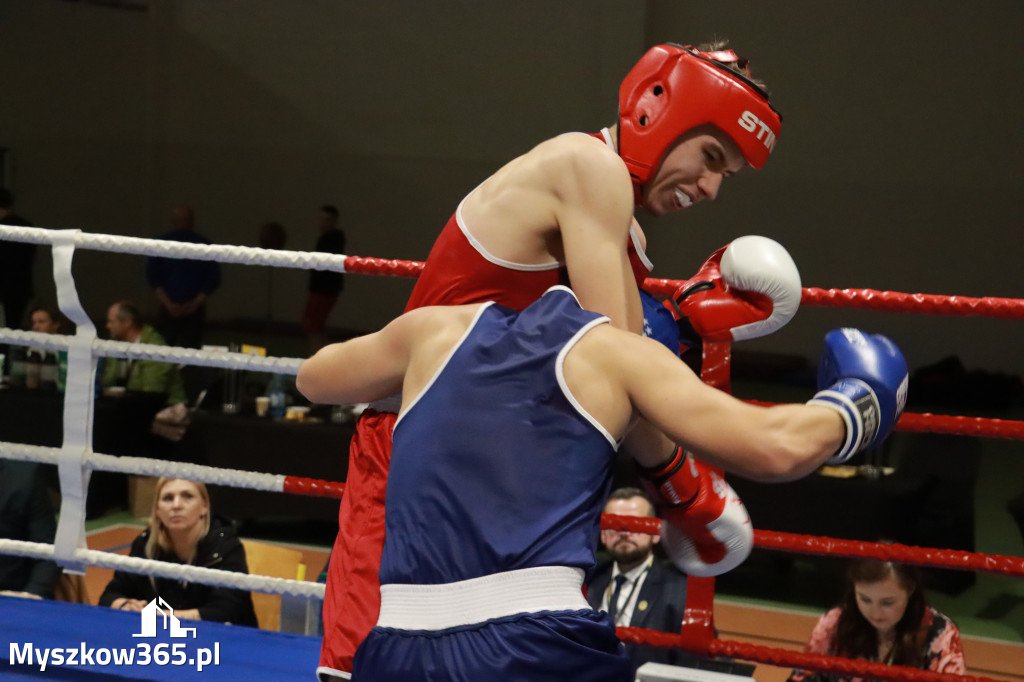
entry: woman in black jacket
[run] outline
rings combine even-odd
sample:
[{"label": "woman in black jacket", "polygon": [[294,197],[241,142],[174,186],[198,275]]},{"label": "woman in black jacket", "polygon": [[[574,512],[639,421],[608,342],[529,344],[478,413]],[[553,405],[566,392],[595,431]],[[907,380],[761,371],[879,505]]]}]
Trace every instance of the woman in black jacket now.
[{"label": "woman in black jacket", "polygon": [[[203,483],[162,477],[157,483],[152,512],[146,529],[132,543],[130,555],[177,563],[248,573],[244,548],[231,525],[211,515],[208,491]],[[178,580],[152,577],[117,570],[99,600],[99,605],[139,612],[158,595],[173,608],[177,617],[246,625],[257,627],[257,623],[250,592]]]}]

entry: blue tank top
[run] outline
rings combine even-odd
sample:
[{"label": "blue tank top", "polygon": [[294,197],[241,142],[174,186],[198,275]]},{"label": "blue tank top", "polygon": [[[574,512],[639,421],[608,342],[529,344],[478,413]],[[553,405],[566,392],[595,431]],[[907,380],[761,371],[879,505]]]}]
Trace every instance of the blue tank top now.
[{"label": "blue tank top", "polygon": [[443,584],[516,569],[545,566],[593,567],[598,538],[600,515],[610,489],[612,463],[617,445],[612,436],[583,410],[565,385],[561,371],[564,355],[586,331],[608,319],[582,309],[570,289],[557,285],[520,313],[495,304],[484,306],[432,381],[406,409],[396,424],[386,499],[386,537],[380,569],[380,584]]}]

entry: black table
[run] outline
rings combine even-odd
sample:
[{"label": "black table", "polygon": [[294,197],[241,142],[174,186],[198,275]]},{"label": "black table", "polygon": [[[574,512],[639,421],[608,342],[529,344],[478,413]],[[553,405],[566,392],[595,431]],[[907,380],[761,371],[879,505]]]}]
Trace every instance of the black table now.
[{"label": "black table", "polygon": [[[937,434],[897,432],[887,442],[883,458],[895,468],[891,475],[876,477],[831,478],[817,474],[790,483],[764,484],[730,476],[729,481],[744,502],[757,529],[875,542],[885,539],[908,545],[975,552],[975,487],[980,467],[980,444],[977,439]],[[972,585],[976,578],[974,572],[949,569],[926,569],[924,573],[931,587],[953,593]],[[863,454],[853,461],[863,461]]]},{"label": "black table", "polygon": [[[166,399],[162,394],[144,393],[130,393],[118,398],[99,397],[95,401],[93,431],[93,450],[104,454],[161,457],[169,452],[169,443],[152,435],[149,430],[154,416],[164,405]],[[0,390],[0,440],[49,447],[61,447],[63,440],[63,417],[64,395],[56,390],[13,388],[7,387]],[[94,518],[114,508],[127,506],[127,477],[123,474],[100,471],[91,473],[86,513],[87,518]],[[46,465],[45,469],[52,485],[57,488],[56,467]]]},{"label": "black table", "polygon": [[[347,476],[349,442],[354,431],[354,424],[288,422],[246,415],[227,415],[212,411],[199,411],[194,414],[186,438],[181,442],[177,458],[218,467],[344,482]],[[339,501],[335,499],[242,489],[223,486],[210,486],[212,502],[216,510],[240,521],[261,517],[284,517],[336,522]]]},{"label": "black table", "polygon": [[[755,529],[874,542],[885,539],[916,546],[975,551],[975,488],[980,466],[980,444],[978,439],[936,434],[898,432],[891,435],[881,453],[871,453],[896,470],[891,475],[876,477],[831,478],[816,473],[799,480],[785,483],[760,483],[730,475],[726,477],[743,501]],[[972,585],[976,578],[974,572],[949,569],[926,569],[924,573],[931,587],[954,593]],[[615,487],[640,485],[635,466],[625,453],[620,453],[615,466]],[[782,569],[790,564],[794,555],[768,550],[754,550]],[[805,556],[807,563],[824,566],[835,560]],[[868,457],[862,452],[850,461],[854,464],[864,464]]]},{"label": "black table", "polygon": [[928,493],[928,482],[920,477],[902,475],[897,472],[875,478],[864,476],[839,478],[816,474],[796,481],[775,484],[759,483],[733,476],[726,477],[746,506],[754,526],[758,529],[874,542],[884,538],[914,545],[917,514]]},{"label": "black table", "polygon": [[[164,407],[165,399],[164,394],[130,392],[119,398],[98,397],[94,404],[93,449],[104,454],[123,455],[138,455],[150,447],[149,427],[155,414]],[[60,448],[63,438],[63,417],[64,395],[56,390],[13,388],[7,387],[0,390],[0,440]]]},{"label": "black table", "polygon": [[[98,397],[95,404],[93,450],[104,454],[148,457],[250,471],[297,476],[344,482],[347,476],[348,446],[355,426],[351,424],[283,422],[249,415],[226,415],[214,410],[194,412],[184,438],[176,444],[149,432],[154,415],[165,405],[162,395],[131,393],[119,398]],[[55,390],[0,389],[0,440],[59,448],[63,438],[63,395]],[[313,519],[337,523],[338,500],[210,485],[215,511],[241,521],[259,517],[288,517],[296,520]],[[127,475],[94,470],[90,479],[87,518],[93,518],[116,508],[127,508]],[[56,467],[47,467],[51,482],[56,487]]]}]

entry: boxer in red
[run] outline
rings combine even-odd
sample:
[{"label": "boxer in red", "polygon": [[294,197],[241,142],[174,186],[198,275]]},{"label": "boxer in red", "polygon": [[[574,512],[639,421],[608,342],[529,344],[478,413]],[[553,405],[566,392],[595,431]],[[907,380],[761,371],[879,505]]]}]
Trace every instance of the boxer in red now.
[{"label": "boxer in red", "polygon": [[[745,62],[731,50],[660,45],[648,50],[620,85],[618,122],[596,135],[568,133],[542,143],[504,166],[463,199],[436,242],[407,305],[407,310],[429,305],[452,305],[491,300],[513,309],[524,309],[553,284],[569,284],[584,308],[606,315],[615,327],[642,334],[643,321],[638,286],[650,270],[643,233],[632,214],[638,206],[658,217],[716,197],[724,179],[746,167],[761,168],[775,146],[782,122],[763,88],[751,78]],[[400,399],[373,404],[360,418],[350,449],[348,482],[339,513],[339,534],[331,554],[324,607],[324,637],[318,674],[324,679],[350,679],[354,651],[377,621],[379,610],[378,568],[384,539],[384,504],[392,429]],[[789,261],[769,288],[717,287],[720,298],[749,294],[748,318],[734,325],[767,322],[761,333],[768,333],[791,318],[799,299],[799,278]],[[634,429],[625,444],[641,464],[660,470],[670,461],[675,446],[647,425]],[[712,572],[716,563],[735,549],[716,547],[706,558]]]}]

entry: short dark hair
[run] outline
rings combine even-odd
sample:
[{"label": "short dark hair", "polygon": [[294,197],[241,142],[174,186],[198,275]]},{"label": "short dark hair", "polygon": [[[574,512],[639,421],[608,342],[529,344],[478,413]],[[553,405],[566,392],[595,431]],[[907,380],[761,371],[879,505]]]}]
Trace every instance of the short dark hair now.
[{"label": "short dark hair", "polygon": [[133,327],[141,328],[143,325],[143,317],[140,309],[137,305],[130,301],[119,301],[115,304],[117,307],[117,314],[118,319],[129,321]]},{"label": "short dark hair", "polygon": [[39,305],[32,308],[29,312],[30,317],[37,312],[44,312],[50,317],[51,321],[58,323],[59,326],[63,327],[67,320],[60,311],[45,305]]},{"label": "short dark hair", "polygon": [[612,491],[606,502],[614,500],[625,500],[637,497],[641,498],[648,502],[649,510],[648,516],[652,517],[656,516],[655,506],[653,501],[648,493],[642,489],[637,487],[621,487]]},{"label": "short dark hair", "polygon": [[320,207],[321,211],[329,214],[336,218],[339,216],[339,212],[336,206],[329,204],[325,204]]}]

